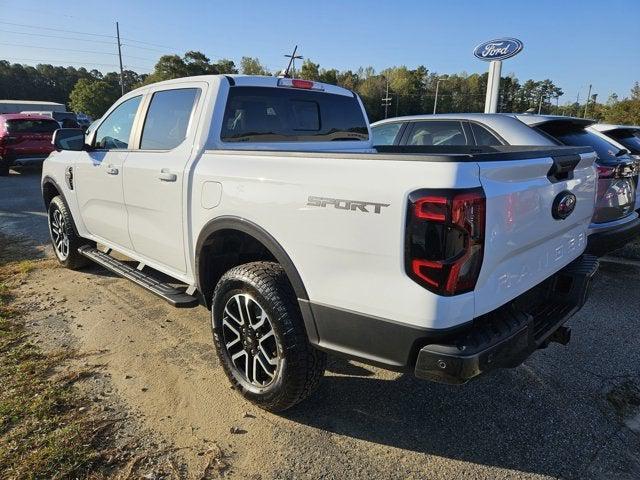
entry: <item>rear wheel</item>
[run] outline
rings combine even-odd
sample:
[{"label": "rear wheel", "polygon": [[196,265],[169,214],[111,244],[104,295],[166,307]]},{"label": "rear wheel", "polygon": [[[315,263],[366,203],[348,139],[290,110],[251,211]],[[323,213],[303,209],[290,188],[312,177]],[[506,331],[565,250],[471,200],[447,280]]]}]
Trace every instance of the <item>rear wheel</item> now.
[{"label": "rear wheel", "polygon": [[85,257],[78,253],[78,248],[89,242],[76,234],[71,214],[61,196],[56,196],[51,200],[48,210],[48,222],[51,239],[55,254],[61,264],[70,269],[77,269],[87,265],[90,261]]},{"label": "rear wheel", "polygon": [[248,400],[269,411],[281,411],[291,407],[308,397],[317,386],[325,368],[326,355],[309,344],[295,294],[281,265],[271,262],[255,262],[236,267],[230,270],[220,279],[213,295],[212,320],[214,339],[219,359],[231,383]]}]

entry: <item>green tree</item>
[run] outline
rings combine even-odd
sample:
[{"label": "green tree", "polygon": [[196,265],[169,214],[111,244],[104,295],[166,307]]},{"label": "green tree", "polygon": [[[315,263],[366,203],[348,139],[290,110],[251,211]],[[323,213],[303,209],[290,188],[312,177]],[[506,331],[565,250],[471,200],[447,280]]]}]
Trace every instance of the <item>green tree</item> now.
[{"label": "green tree", "polygon": [[258,58],[250,57],[242,57],[240,64],[240,70],[243,74],[248,75],[270,75],[270,73],[260,62]]},{"label": "green tree", "polygon": [[237,74],[238,72],[234,62],[229,59],[220,59],[215,65],[216,73],[223,74]]},{"label": "green tree", "polygon": [[314,63],[309,59],[305,59],[300,70],[297,74],[298,77],[304,79],[316,81],[319,81],[320,77],[320,68],[319,64]]},{"label": "green tree", "polygon": [[120,95],[120,91],[107,82],[101,80],[79,79],[70,94],[69,101],[70,106],[73,111],[85,113],[95,118],[101,117],[110,106],[117,100]]}]

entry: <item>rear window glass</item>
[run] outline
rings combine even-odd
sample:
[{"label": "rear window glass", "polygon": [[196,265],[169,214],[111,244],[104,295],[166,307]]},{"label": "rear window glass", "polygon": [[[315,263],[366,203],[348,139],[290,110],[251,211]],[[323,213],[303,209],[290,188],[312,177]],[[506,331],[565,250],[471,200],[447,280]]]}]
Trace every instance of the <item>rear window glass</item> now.
[{"label": "rear window glass", "polygon": [[6,123],[7,132],[11,134],[24,133],[52,133],[60,127],[58,123],[52,120],[28,120],[8,120]]},{"label": "rear window glass", "polygon": [[612,144],[603,139],[597,135],[583,129],[574,127],[564,127],[552,126],[545,129],[545,124],[537,128],[544,131],[556,138],[565,145],[572,146],[588,146],[594,149],[600,161],[606,163],[613,163],[619,161],[619,155],[621,150]]},{"label": "rear window glass", "polygon": [[62,122],[64,120],[71,120],[76,121],[77,119],[76,115],[74,113],[70,112],[53,112],[52,114],[54,119],[58,121],[58,122]]},{"label": "rear window glass", "polygon": [[612,136],[620,143],[628,149],[632,154],[636,155],[640,155],[640,132],[630,133],[632,132],[624,132],[626,133],[613,134]]},{"label": "rear window glass", "polygon": [[228,142],[280,142],[368,140],[368,128],[360,105],[355,97],[312,91],[286,88],[252,87],[231,86],[225,112],[221,135],[222,140]]}]

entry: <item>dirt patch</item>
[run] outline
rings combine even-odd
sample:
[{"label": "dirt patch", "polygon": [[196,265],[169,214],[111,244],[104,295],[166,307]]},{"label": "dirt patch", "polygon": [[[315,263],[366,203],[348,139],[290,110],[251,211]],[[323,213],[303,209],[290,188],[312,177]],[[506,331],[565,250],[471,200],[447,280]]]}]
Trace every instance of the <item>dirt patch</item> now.
[{"label": "dirt patch", "polygon": [[[27,243],[1,237],[0,242],[0,385],[0,470],[3,479],[42,478],[108,478],[116,476],[127,478],[151,473],[165,476],[180,472],[181,461],[169,444],[161,445],[131,417],[131,412],[116,398],[107,399],[104,395],[111,387],[107,376],[103,374],[101,365],[87,362],[85,355],[72,348],[58,348],[53,344],[39,345],[28,325],[31,314],[18,299],[17,293],[31,282],[32,278],[48,270],[57,270],[57,263],[43,257]],[[36,260],[24,260],[25,255]]]}]

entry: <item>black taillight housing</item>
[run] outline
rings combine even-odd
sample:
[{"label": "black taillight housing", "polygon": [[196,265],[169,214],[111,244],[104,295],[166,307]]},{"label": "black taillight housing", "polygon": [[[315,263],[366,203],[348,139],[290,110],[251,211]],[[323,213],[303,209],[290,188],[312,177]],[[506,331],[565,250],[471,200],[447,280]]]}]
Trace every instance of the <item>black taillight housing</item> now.
[{"label": "black taillight housing", "polygon": [[415,191],[408,196],[405,254],[405,267],[408,275],[421,286],[437,294],[448,296],[469,292],[474,289],[481,269],[484,251],[486,215],[486,198],[481,187],[470,189],[427,189]]}]

